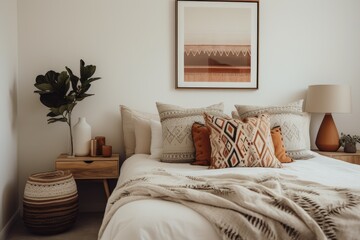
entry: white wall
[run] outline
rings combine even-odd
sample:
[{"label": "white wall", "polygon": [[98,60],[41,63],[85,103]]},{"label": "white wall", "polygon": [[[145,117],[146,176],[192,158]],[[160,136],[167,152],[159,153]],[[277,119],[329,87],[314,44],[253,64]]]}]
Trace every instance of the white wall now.
[{"label": "white wall", "polygon": [[0,120],[0,130],[1,134],[0,143],[0,150],[1,154],[0,161],[0,239],[4,239],[9,226],[8,224],[15,215],[18,207],[18,185],[17,132],[17,118],[16,114],[17,110],[17,5],[16,1],[10,0],[1,0],[0,3],[0,109],[1,113]]},{"label": "white wall", "polygon": [[[304,97],[308,85],[320,83],[346,83],[351,85],[353,90],[353,114],[334,115],[339,131],[360,134],[360,110],[359,105],[360,97],[357,93],[360,89],[360,13],[360,1],[354,0],[313,1],[309,0],[263,0],[260,5],[259,90],[175,90],[175,0],[76,0],[19,0],[19,130],[20,192],[22,192],[25,180],[31,173],[53,169],[55,159],[59,153],[67,150],[68,135],[66,124],[47,125],[46,118],[47,109],[39,103],[38,96],[33,93],[35,77],[51,69],[60,71],[69,66],[78,73],[79,58],[83,58],[88,63],[95,64],[98,69],[96,75],[101,76],[102,80],[95,82],[90,90],[96,95],[86,99],[77,106],[74,112],[74,120],[79,116],[86,116],[88,123],[92,126],[93,136],[104,135],[117,152],[121,150],[118,104],[124,104],[143,111],[156,112],[155,100],[187,106],[202,106],[224,101],[227,114],[233,109],[233,104],[282,104]],[[312,132],[317,131],[320,116],[315,116]]]}]

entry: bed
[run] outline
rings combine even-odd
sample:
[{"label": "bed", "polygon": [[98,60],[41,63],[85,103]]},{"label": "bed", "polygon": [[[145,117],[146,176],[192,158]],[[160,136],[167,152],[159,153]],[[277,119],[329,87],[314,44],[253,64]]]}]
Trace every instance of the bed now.
[{"label": "bed", "polygon": [[[120,176],[116,187],[108,201],[102,225],[99,234],[99,239],[242,239],[356,239],[360,232],[360,166],[322,156],[314,152],[305,151],[313,157],[309,159],[296,160],[290,163],[282,164],[282,168],[254,167],[240,167],[217,169],[211,169],[207,166],[190,165],[189,163],[178,163],[164,162],[153,156],[155,139],[151,138],[151,148],[147,154],[141,154],[135,139],[149,138],[148,133],[141,132],[141,136],[134,133],[132,137],[126,136],[132,141],[131,152],[122,166]],[[246,208],[224,207],[218,211],[218,207],[210,202],[201,203],[201,194],[208,194],[207,182],[216,184],[220,181],[220,188],[215,190],[216,197],[229,195],[226,183],[230,183],[229,188],[232,192],[231,185],[234,178],[244,184],[245,190],[240,190],[256,195],[263,186],[249,187],[245,184],[254,182],[264,184],[266,196],[262,197],[266,201],[257,203],[257,198],[246,199],[247,194],[243,194],[245,204],[253,207],[257,205],[261,209],[254,216],[265,213],[266,218],[255,218],[248,215],[243,226],[232,213],[250,212]],[[289,185],[299,187],[297,194],[314,206],[311,210],[307,209],[289,208],[293,201],[287,202],[287,207],[281,207],[268,215],[266,205],[262,206],[269,199],[277,199],[279,193],[286,192]],[[310,211],[316,219],[309,219],[305,211]],[[134,127],[123,123],[125,129],[134,131]],[[146,118],[152,118],[156,119],[157,115],[146,115]],[[181,195],[181,199],[171,196],[174,194]],[[312,199],[310,195],[315,195],[319,202]],[[293,215],[299,215],[301,219],[293,219]],[[225,230],[223,224],[230,226]],[[341,194],[346,199],[338,198]],[[198,195],[199,189],[204,191]],[[273,223],[273,219],[281,221]],[[132,200],[126,202],[127,197]],[[278,189],[280,185],[285,188]],[[214,193],[211,188],[209,193]],[[324,201],[323,207],[320,201]],[[197,202],[194,206],[192,201]],[[202,184],[197,185],[197,181]]]}]

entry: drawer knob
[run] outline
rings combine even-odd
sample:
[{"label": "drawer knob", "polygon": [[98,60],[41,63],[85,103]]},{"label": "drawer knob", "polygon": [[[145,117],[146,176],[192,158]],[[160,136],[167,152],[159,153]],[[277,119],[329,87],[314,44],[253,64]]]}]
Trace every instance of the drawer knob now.
[{"label": "drawer knob", "polygon": [[87,164],[90,164],[94,161],[90,160],[85,160],[84,162]]}]

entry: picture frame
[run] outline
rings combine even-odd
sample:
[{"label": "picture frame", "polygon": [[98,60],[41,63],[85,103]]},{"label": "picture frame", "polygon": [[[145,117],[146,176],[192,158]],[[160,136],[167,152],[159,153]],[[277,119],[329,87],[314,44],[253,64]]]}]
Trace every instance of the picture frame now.
[{"label": "picture frame", "polygon": [[226,89],[258,89],[258,62],[259,22],[259,4],[258,0],[248,1],[199,1],[177,0],[176,5],[176,88],[203,88]]}]

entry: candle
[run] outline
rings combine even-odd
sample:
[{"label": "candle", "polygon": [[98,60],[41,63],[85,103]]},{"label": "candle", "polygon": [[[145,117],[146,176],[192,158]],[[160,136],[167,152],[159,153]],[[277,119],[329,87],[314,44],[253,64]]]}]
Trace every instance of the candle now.
[{"label": "candle", "polygon": [[102,148],[102,156],[105,157],[111,157],[112,155],[112,146],[108,145],[103,145]]},{"label": "candle", "polygon": [[102,146],[105,145],[105,137],[103,136],[96,136],[95,138],[97,141],[97,149],[96,151],[97,155],[102,155]]},{"label": "candle", "polygon": [[97,140],[95,139],[91,139],[90,142],[90,156],[95,157],[97,154]]}]

